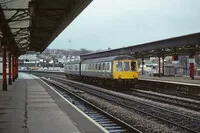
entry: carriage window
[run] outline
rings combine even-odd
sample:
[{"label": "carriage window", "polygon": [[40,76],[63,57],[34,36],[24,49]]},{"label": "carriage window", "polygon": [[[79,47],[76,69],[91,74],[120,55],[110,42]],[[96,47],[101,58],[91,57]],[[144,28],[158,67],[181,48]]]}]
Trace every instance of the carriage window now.
[{"label": "carriage window", "polygon": [[75,71],[75,68],[76,66],[71,65],[73,71]]},{"label": "carriage window", "polygon": [[76,66],[77,65],[73,66],[73,70],[76,71]]},{"label": "carriage window", "polygon": [[107,68],[107,63],[105,63],[105,70],[109,70]]},{"label": "carriage window", "polygon": [[103,67],[102,70],[105,70],[105,63],[103,63]]},{"label": "carriage window", "polygon": [[131,69],[132,71],[136,71],[136,62],[131,62]]},{"label": "carriage window", "polygon": [[109,67],[110,63],[107,63],[107,68],[105,69],[109,70],[109,69],[110,65]]},{"label": "carriage window", "polygon": [[123,71],[122,70],[122,62],[117,62],[116,67],[117,68],[117,72]]},{"label": "carriage window", "polygon": [[77,71],[79,71],[79,65],[77,65]]},{"label": "carriage window", "polygon": [[99,62],[99,70],[101,70],[101,64]]},{"label": "carriage window", "polygon": [[85,65],[81,64],[81,70],[84,71],[84,66]]},{"label": "carriage window", "polygon": [[86,64],[83,65],[83,70],[86,71]]},{"label": "carriage window", "polygon": [[129,63],[130,62],[124,62],[124,71],[129,71],[130,70]]},{"label": "carriage window", "polygon": [[95,70],[99,70],[96,68],[98,68],[98,64],[96,62],[96,64]]}]

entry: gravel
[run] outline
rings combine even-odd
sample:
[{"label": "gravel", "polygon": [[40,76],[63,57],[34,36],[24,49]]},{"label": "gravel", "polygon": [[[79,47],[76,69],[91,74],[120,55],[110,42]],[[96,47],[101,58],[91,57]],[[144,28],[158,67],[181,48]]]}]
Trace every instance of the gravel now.
[{"label": "gravel", "polygon": [[83,92],[79,93],[77,91],[77,94],[87,100],[105,111],[118,118],[122,120],[136,128],[144,132],[145,133],[155,133],[159,132],[166,133],[179,133],[176,128],[172,127],[168,127],[167,125],[163,124],[157,122],[152,120],[152,117],[150,121],[147,117],[136,112],[131,110],[131,111],[124,108],[115,104],[111,103],[108,102],[102,99]]},{"label": "gravel", "polygon": [[[97,97],[90,95],[86,93],[80,92],[82,93],[77,92],[77,94],[78,94],[92,103],[97,106],[116,117],[126,122],[142,131],[147,133],[152,132],[173,133],[184,132],[181,129],[165,123],[163,122],[157,121],[156,119],[152,119],[152,117],[149,117],[149,120],[148,117],[146,115],[136,112],[132,110],[129,110],[120,106],[106,101]],[[132,99],[149,103],[156,105],[162,106],[166,108],[167,107],[172,108],[173,106],[173,109],[177,107],[166,104],[156,102],[142,98],[132,96],[125,94],[120,93],[108,90],[101,89],[98,87],[94,87],[94,89],[106,91],[105,92],[113,93],[116,95],[122,96],[124,97],[128,97]],[[182,108],[178,108],[177,110],[182,110]],[[76,89],[72,88],[70,89],[74,90]]]},{"label": "gravel", "polygon": [[200,103],[200,101],[194,100],[195,99],[186,98],[175,96],[165,94],[157,93],[159,92],[148,91],[142,90],[138,90],[136,91],[142,92],[148,94],[153,94],[161,96],[175,98],[181,100],[183,100],[196,103]]}]

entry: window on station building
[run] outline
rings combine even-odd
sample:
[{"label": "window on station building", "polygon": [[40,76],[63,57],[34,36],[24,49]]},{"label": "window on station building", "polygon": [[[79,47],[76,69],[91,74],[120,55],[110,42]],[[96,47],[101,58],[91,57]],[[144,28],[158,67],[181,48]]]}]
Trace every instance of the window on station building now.
[{"label": "window on station building", "polygon": [[127,61],[125,62],[124,63],[124,71],[129,71],[130,69],[129,62]]},{"label": "window on station building", "polygon": [[117,72],[121,72],[122,70],[122,62],[117,62],[116,64]]}]

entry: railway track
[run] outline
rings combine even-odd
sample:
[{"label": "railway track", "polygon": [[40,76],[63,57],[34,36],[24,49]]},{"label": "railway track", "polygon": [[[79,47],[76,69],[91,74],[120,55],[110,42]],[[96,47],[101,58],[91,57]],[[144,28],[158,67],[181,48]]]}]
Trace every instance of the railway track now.
[{"label": "railway track", "polygon": [[199,128],[200,123],[200,119],[199,119],[172,111],[167,109],[163,108],[153,105],[137,100],[134,99],[130,97],[128,97],[114,93],[109,93],[109,92],[105,90],[103,91],[97,88],[100,88],[89,85],[87,85],[73,81],[70,81],[62,78],[54,77],[49,77],[51,76],[48,77],[57,81],[57,82],[61,82],[63,83],[81,90],[93,95],[97,96],[104,99],[117,104],[121,106],[128,108],[126,109],[134,110],[141,113],[151,117],[155,119],[155,118],[161,122],[165,122],[166,123],[174,126],[186,131],[197,133],[199,133],[200,131],[200,126]]},{"label": "railway track", "polygon": [[123,92],[123,93],[134,96],[140,97],[151,100],[158,102],[166,103],[168,104],[177,106],[186,108],[187,109],[195,110],[196,111],[200,111],[200,101],[194,100],[194,99],[178,97],[176,96],[168,95],[160,93],[150,92],[152,91],[136,90],[130,90],[132,91],[127,91]]},{"label": "railway track", "polygon": [[[149,87],[142,85],[137,85],[137,87],[135,88],[140,89],[147,91],[151,91],[164,94],[169,95],[180,97],[192,99],[196,100],[200,100],[199,94],[197,93],[193,94],[195,93],[188,92],[184,90],[180,89],[179,90],[175,89],[163,88],[165,89],[161,88]],[[189,86],[187,90],[191,89],[189,88]]]},{"label": "railway track", "polygon": [[118,119],[102,110],[94,105],[92,104],[80,97],[76,94],[77,92],[70,91],[67,86],[60,83],[59,82],[44,78],[41,79],[55,87],[59,93],[63,95],[65,98],[76,106],[87,115],[103,127],[109,132],[112,133],[142,133],[142,132],[135,128]]},{"label": "railway track", "polygon": [[[184,91],[183,93],[183,91],[179,91],[171,89],[170,90],[161,88],[155,88],[157,89],[150,87],[150,88],[146,86],[142,86],[140,85],[136,87],[139,89],[143,88],[142,89],[142,90],[149,91],[151,91],[164,94],[174,96],[185,98],[191,99],[199,101],[200,99],[199,95],[196,95],[188,93]],[[64,74],[63,73],[59,74],[61,73],[55,74],[49,74],[45,73],[46,76],[54,76],[62,78],[66,78]],[[38,73],[40,74],[36,74],[39,76],[43,76],[43,73]],[[133,91],[135,90],[134,88]],[[99,87],[101,87],[100,85]],[[191,104],[193,104],[192,102]],[[108,88],[109,90],[109,87]]]},{"label": "railway track", "polygon": [[[176,96],[167,94],[163,94],[159,92],[155,93],[151,93],[150,91],[138,90],[134,89],[130,91],[125,91],[121,92],[123,93],[134,96],[140,97],[151,100],[158,102],[166,103],[168,104],[177,106],[186,108],[187,109],[195,110],[196,111],[200,111],[200,104],[199,99],[192,99],[188,97],[189,98],[184,98],[180,96]],[[51,77],[54,76],[61,78],[66,78],[62,75],[48,75],[51,76]]]}]

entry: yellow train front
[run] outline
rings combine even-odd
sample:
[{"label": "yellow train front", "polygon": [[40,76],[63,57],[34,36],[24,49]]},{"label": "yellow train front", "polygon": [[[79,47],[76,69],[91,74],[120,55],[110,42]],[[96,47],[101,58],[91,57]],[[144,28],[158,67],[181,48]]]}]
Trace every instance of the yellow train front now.
[{"label": "yellow train front", "polygon": [[119,79],[123,80],[138,79],[138,65],[136,60],[126,59],[117,59],[119,60],[114,60],[113,63],[113,79],[118,79],[119,81]]},{"label": "yellow train front", "polygon": [[119,56],[115,56],[100,58],[83,60],[83,61],[66,64],[65,70],[67,78],[68,76],[73,77],[77,79],[77,77],[84,81],[93,83],[98,84],[113,86],[118,86],[130,85],[134,84],[137,80],[139,75],[138,71],[138,67],[137,60],[134,60],[131,56],[125,55],[121,55]]}]

